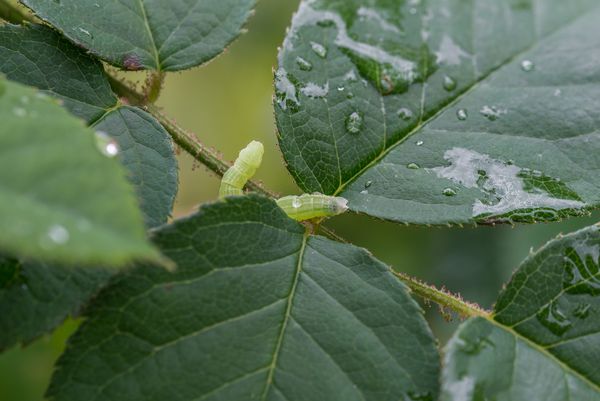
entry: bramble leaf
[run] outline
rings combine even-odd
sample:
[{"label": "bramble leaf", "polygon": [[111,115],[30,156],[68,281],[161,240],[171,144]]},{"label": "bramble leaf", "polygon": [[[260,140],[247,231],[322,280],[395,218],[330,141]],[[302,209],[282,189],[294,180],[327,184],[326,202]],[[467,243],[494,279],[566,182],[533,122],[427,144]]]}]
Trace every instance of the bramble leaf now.
[{"label": "bramble leaf", "polygon": [[141,215],[136,205],[134,194],[119,163],[103,154],[96,135],[79,120],[71,115],[48,96],[18,84],[0,79],[0,194],[0,220],[3,228],[0,232],[0,250],[7,254],[72,264],[122,265],[134,259],[158,259],[158,252],[146,240]]},{"label": "bramble leaf", "polygon": [[465,322],[446,347],[441,401],[492,399],[502,401],[561,401],[572,400],[591,401],[600,400],[600,371],[598,365],[600,338],[600,259],[600,226],[593,226],[572,234],[555,239],[525,260],[501,295],[495,308],[493,320],[478,318]]},{"label": "bramble leaf", "polygon": [[178,400],[311,400],[346,401],[359,400],[394,401],[407,399],[432,401],[437,398],[439,359],[435,343],[419,308],[389,269],[362,249],[306,234],[303,226],[288,218],[273,201],[253,195],[203,206],[198,213],[157,230],[153,241],[179,266],[175,273],[143,266],[116,276],[97,298],[87,312],[87,319],[70,341],[69,347],[59,362],[48,393],[50,399],[59,401],[76,400],[146,401],[172,399],[176,392]]},{"label": "bramble leaf", "polygon": [[5,74],[9,79],[34,86],[62,100],[66,108],[75,115],[83,118],[97,130],[105,132],[117,141],[120,147],[119,158],[128,170],[130,182],[134,185],[148,228],[165,223],[171,212],[177,190],[178,171],[172,143],[164,128],[150,115],[140,109],[121,105],[112,91],[101,63],[96,60],[49,28],[41,25],[30,24],[26,26],[0,25],[0,72]]},{"label": "bramble leaf", "polygon": [[20,0],[23,4],[32,9],[38,17],[54,26],[75,43],[114,65],[129,70],[149,69],[165,71],[173,71],[187,69],[206,62],[218,55],[238,36],[242,33],[242,28],[251,14],[256,0],[185,0],[176,2],[165,0],[147,0],[100,2],[96,0],[62,0],[58,2],[42,0]]},{"label": "bramble leaf", "polygon": [[409,2],[349,0],[303,0],[279,55],[279,67],[275,76],[275,105],[281,148],[293,177],[305,192],[315,191],[347,198],[351,210],[394,221],[417,224],[445,224],[554,221],[566,216],[581,215],[600,205],[600,89],[596,67],[600,59],[600,9],[596,0],[537,0],[474,1],[434,0]]}]

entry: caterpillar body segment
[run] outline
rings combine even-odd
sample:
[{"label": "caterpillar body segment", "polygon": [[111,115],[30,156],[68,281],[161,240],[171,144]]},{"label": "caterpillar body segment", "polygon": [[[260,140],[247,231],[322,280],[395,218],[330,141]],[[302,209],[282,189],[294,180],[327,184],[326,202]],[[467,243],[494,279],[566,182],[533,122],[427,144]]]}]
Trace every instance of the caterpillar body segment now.
[{"label": "caterpillar body segment", "polygon": [[298,196],[288,196],[280,198],[276,201],[279,207],[284,210],[289,217],[295,220],[300,221],[309,220],[314,218],[335,216],[343,213],[348,210],[347,199],[340,197],[335,197],[319,194],[305,194]]},{"label": "caterpillar body segment", "polygon": [[264,151],[263,144],[257,141],[251,141],[245,148],[241,150],[233,166],[227,170],[223,176],[219,192],[219,198],[223,198],[227,196],[236,195],[243,195],[243,189],[247,181],[252,178],[261,164]]}]

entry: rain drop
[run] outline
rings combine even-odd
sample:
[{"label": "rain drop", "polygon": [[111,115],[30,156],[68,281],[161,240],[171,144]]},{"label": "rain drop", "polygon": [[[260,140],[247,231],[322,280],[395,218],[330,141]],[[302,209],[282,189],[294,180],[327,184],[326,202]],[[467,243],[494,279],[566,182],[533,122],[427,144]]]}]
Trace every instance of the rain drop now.
[{"label": "rain drop", "polygon": [[451,91],[455,90],[457,86],[457,82],[452,78],[446,75],[444,78],[443,83],[443,87],[445,90],[450,92]]},{"label": "rain drop", "polygon": [[407,166],[408,169],[411,169],[416,170],[420,168],[420,166],[418,164],[414,163],[409,163]]},{"label": "rain drop", "polygon": [[102,131],[97,131],[95,134],[96,140],[96,144],[101,153],[106,156],[111,158],[117,156],[120,151],[118,143],[106,133]]},{"label": "rain drop", "polygon": [[416,142],[416,146],[421,146],[425,143],[421,140],[420,140]]},{"label": "rain drop", "polygon": [[532,71],[535,67],[534,63],[532,61],[528,60],[523,60],[521,63],[521,69],[526,72],[528,72]]},{"label": "rain drop", "polygon": [[494,106],[489,106],[485,105],[480,109],[480,113],[489,120],[491,121],[495,121],[501,114],[505,114],[507,110],[501,110],[497,108]]},{"label": "rain drop", "polygon": [[400,108],[397,113],[400,118],[405,121],[406,121],[410,120],[413,116],[413,112],[409,109],[405,108]]},{"label": "rain drop", "polygon": [[561,89],[556,89],[554,92],[554,96],[557,97],[559,97],[562,93]]},{"label": "rain drop", "polygon": [[324,58],[327,56],[327,49],[322,45],[316,42],[310,42],[312,50],[319,56],[319,57]]},{"label": "rain drop", "polygon": [[368,190],[364,190],[360,191],[360,193],[364,195],[368,194]]},{"label": "rain drop", "polygon": [[299,68],[304,71],[308,71],[312,70],[312,64],[303,58],[301,57],[297,57],[296,60],[296,62]]},{"label": "rain drop", "polygon": [[362,127],[362,118],[358,112],[354,112],[350,114],[346,120],[346,127],[347,131],[353,134],[356,134],[360,132]]},{"label": "rain drop", "polygon": [[458,110],[457,109],[456,115],[459,120],[463,121],[467,119],[468,117],[468,112],[466,109],[462,108]]},{"label": "rain drop", "polygon": [[67,243],[70,237],[69,233],[67,229],[61,225],[55,224],[57,225],[52,225],[49,229],[47,233],[48,238],[54,243],[60,245]]},{"label": "rain drop", "polygon": [[454,196],[456,195],[456,191],[454,189],[450,188],[446,188],[441,192],[446,196]]},{"label": "rain drop", "polygon": [[370,180],[368,181],[366,181],[364,185],[365,189],[370,187],[372,185],[372,181]]}]

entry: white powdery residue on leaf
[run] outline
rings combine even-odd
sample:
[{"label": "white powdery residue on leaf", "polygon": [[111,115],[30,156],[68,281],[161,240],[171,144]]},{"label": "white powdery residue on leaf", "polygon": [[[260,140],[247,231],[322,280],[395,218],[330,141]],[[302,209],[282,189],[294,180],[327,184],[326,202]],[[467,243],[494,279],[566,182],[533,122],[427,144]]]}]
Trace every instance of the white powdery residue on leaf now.
[{"label": "white powdery residue on leaf", "polygon": [[461,64],[461,58],[466,58],[470,60],[472,56],[466,52],[452,40],[452,38],[447,35],[444,35],[440,44],[438,51],[436,52],[437,62],[442,63],[448,65],[457,65]]},{"label": "white powdery residue on leaf", "polygon": [[301,93],[308,97],[317,98],[321,98],[326,96],[329,92],[329,82],[322,86],[320,86],[312,82],[310,82],[301,89]]},{"label": "white powdery residue on leaf", "polygon": [[289,100],[295,103],[295,104],[299,104],[296,93],[296,89],[293,83],[289,79],[286,70],[283,68],[279,68],[276,73],[275,82],[275,86],[278,96],[278,104],[284,111],[287,107],[287,101]]},{"label": "white powdery residue on leaf", "polygon": [[487,204],[478,199],[473,204],[473,217],[486,214],[499,215],[521,209],[551,208],[555,210],[568,209],[580,209],[586,206],[582,201],[556,198],[551,194],[538,188],[529,192],[525,190],[524,180],[518,175],[525,170],[515,165],[506,163],[502,161],[469,149],[455,147],[445,152],[444,159],[448,161],[451,165],[436,167],[428,170],[433,172],[440,178],[448,179],[467,188],[479,188],[487,194],[493,194],[497,199],[497,203]]}]

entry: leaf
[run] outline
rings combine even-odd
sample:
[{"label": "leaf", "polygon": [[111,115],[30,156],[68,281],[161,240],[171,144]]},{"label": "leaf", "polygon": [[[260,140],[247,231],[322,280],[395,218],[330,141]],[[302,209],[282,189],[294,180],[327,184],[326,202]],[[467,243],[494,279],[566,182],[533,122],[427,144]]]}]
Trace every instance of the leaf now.
[{"label": "leaf", "polygon": [[107,132],[118,142],[120,150],[120,160],[129,172],[129,181],[135,186],[140,202],[140,206],[145,215],[147,227],[154,227],[166,223],[168,217],[171,213],[177,191],[178,181],[178,169],[172,142],[169,136],[162,126],[149,114],[137,108],[127,106],[123,106],[108,113],[98,122],[93,126],[97,130]]},{"label": "leaf", "polygon": [[243,26],[251,14],[255,0],[187,0],[176,2],[165,0],[151,0],[117,1],[100,3],[96,0],[62,0],[58,3],[44,0],[21,0],[23,4],[32,9],[38,17],[54,26],[75,43],[114,65],[129,70],[150,69],[162,71],[174,71],[187,69],[206,62],[221,53],[242,31]]},{"label": "leaf", "polygon": [[600,11],[595,0],[579,0],[566,3],[558,0],[452,1],[395,2],[391,1],[365,1],[303,0],[279,55],[279,68],[275,75],[275,106],[281,148],[293,177],[305,192],[317,191],[348,198],[351,210],[390,220],[416,224],[446,224],[549,221],[584,213],[600,204],[599,158],[600,88],[595,68],[600,58]]},{"label": "leaf", "polygon": [[600,226],[593,226],[572,234],[555,239],[525,260],[499,298],[492,320],[478,318],[469,320],[461,327],[447,346],[444,367],[442,401],[481,399],[528,401],[600,400],[600,372],[598,368],[600,337],[600,269]]},{"label": "leaf", "polygon": [[69,316],[77,316],[81,308],[89,299],[108,279],[110,275],[108,269],[90,268],[70,268],[33,262],[22,263],[8,259],[0,260],[0,351],[7,349],[18,343],[29,343],[41,335],[53,330]]},{"label": "leaf", "polygon": [[100,153],[94,133],[47,96],[19,84],[0,80],[0,192],[0,220],[3,228],[0,232],[0,249],[4,252],[43,260],[79,264],[121,265],[134,259],[158,259],[158,253],[146,241],[141,217],[131,190],[118,163]]},{"label": "leaf", "polygon": [[420,310],[403,285],[393,277],[388,268],[361,249],[305,234],[303,226],[286,217],[273,201],[252,194],[247,197],[232,197],[225,201],[202,207],[198,213],[157,230],[154,241],[179,267],[174,274],[144,266],[116,276],[87,311],[87,319],[70,341],[70,345],[58,364],[48,395],[52,400],[171,400],[176,392],[178,400],[344,400],[433,400],[437,398],[439,359],[434,341]]},{"label": "leaf", "polygon": [[101,63],[88,55],[48,27],[32,24],[23,27],[10,25],[0,26],[0,71],[10,79],[36,87],[64,101],[65,107],[74,114],[83,118],[96,129],[105,132],[118,141],[121,150],[119,157],[129,172],[129,179],[136,189],[142,211],[148,227],[155,227],[166,222],[172,210],[177,189],[178,170],[172,143],[168,134],[154,118],[140,109],[120,105],[110,85]]}]

